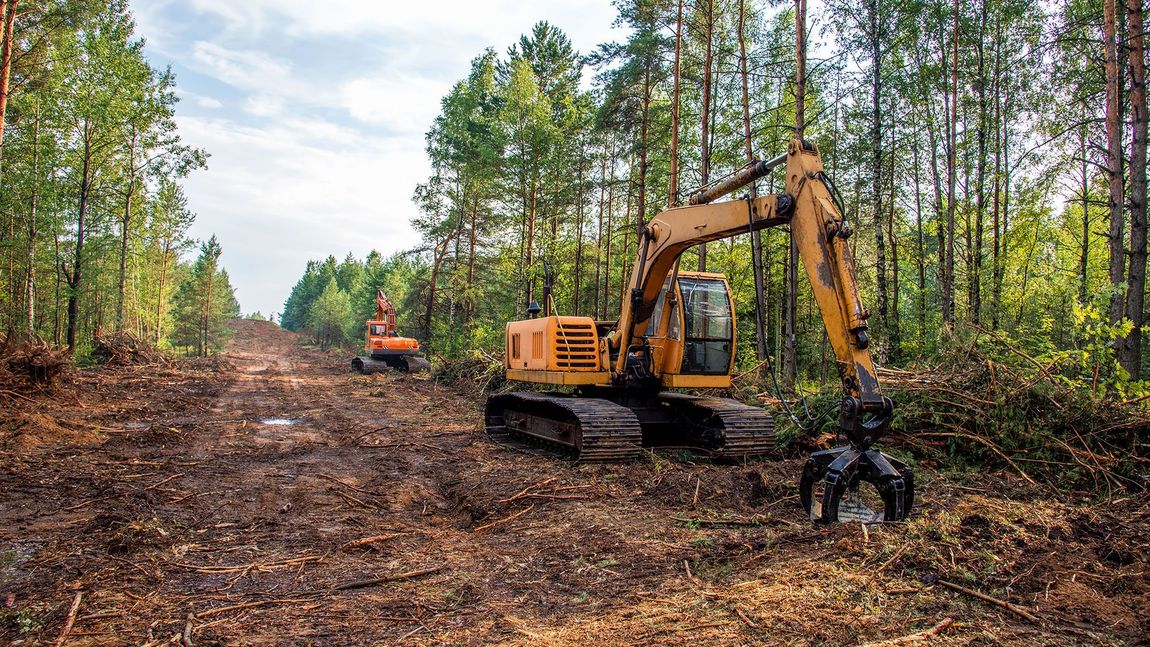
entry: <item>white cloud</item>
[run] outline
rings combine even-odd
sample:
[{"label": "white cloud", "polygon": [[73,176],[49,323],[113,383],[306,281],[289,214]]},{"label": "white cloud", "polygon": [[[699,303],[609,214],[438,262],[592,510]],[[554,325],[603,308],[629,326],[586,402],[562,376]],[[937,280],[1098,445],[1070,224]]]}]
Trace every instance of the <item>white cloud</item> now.
[{"label": "white cloud", "polygon": [[259,90],[294,82],[292,78],[292,66],[290,62],[276,59],[262,52],[230,49],[213,42],[197,41],[192,46],[192,61],[204,72],[223,82],[240,89]]},{"label": "white cloud", "polygon": [[259,94],[249,96],[244,100],[243,109],[246,113],[259,117],[272,117],[282,114],[284,102],[282,98],[267,94]]},{"label": "white cloud", "polygon": [[450,84],[435,81],[430,79],[414,77],[390,78],[377,77],[356,79],[343,85],[337,95],[342,108],[347,110],[351,116],[363,123],[384,126],[394,131],[413,132],[422,132],[430,126],[429,114],[433,119],[438,110],[441,98],[450,90]]},{"label": "white cloud", "polygon": [[147,0],[133,0],[141,33],[149,39],[148,52],[158,66],[172,64],[180,81],[179,125],[185,142],[210,152],[209,171],[192,174],[186,186],[192,209],[199,214],[192,235],[203,238],[217,233],[225,251],[225,261],[245,311],[278,312],[308,260],[352,252],[361,257],[373,248],[388,253],[412,248],[420,242],[409,221],[418,214],[410,198],[416,185],[430,174],[422,140],[452,84],[467,74],[470,61],[489,46],[502,52],[542,18],[567,32],[577,49],[587,52],[603,41],[620,38],[610,30],[615,13],[610,0],[469,0],[446,0],[438,3],[371,0]]},{"label": "white cloud", "polygon": [[217,234],[226,254],[225,263],[232,275],[244,310],[279,311],[294,281],[301,275],[306,261],[334,254],[340,257],[350,251],[361,257],[374,248],[386,254],[415,246],[419,240],[409,223],[417,211],[410,199],[413,187],[430,172],[421,147],[403,140],[375,137],[334,123],[290,118],[269,120],[261,126],[241,126],[227,119],[179,117],[180,128],[186,142],[211,151],[210,172],[192,175],[186,187],[198,217],[192,233],[201,238]]}]

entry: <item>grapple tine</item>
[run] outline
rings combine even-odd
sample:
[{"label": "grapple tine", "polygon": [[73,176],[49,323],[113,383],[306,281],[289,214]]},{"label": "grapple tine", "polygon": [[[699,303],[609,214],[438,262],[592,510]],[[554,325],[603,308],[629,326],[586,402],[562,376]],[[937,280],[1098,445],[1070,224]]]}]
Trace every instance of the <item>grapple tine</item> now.
[{"label": "grapple tine", "polygon": [[[800,483],[800,500],[815,524],[828,524],[840,521],[840,509],[843,498],[848,492],[856,492],[863,483],[874,486],[882,502],[881,513],[865,507],[853,506],[850,513],[854,520],[870,521],[903,521],[909,516],[914,502],[913,470],[904,463],[873,449],[862,450],[847,446],[816,452],[806,461]],[[870,514],[859,517],[862,509]],[[820,485],[822,489],[817,498],[815,494]]]}]

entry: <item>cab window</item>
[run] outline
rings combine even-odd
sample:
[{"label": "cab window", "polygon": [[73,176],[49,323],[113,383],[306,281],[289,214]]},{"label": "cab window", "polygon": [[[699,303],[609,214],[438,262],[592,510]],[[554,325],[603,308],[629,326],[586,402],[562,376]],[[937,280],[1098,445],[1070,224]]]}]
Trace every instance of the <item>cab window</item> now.
[{"label": "cab window", "polygon": [[722,280],[685,277],[680,277],[679,281],[684,317],[684,355],[681,372],[687,374],[725,374],[729,370],[733,347],[733,320],[726,284]]}]

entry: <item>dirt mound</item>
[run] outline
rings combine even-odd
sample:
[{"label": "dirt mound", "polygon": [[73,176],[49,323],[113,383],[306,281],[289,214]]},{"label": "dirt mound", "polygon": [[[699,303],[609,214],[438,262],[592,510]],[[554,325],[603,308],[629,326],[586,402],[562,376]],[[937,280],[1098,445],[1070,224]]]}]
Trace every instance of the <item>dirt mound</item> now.
[{"label": "dirt mound", "polygon": [[56,447],[78,445],[92,445],[98,443],[100,439],[99,435],[90,431],[79,431],[61,425],[57,419],[45,414],[17,411],[0,428],[0,446],[17,454],[23,455],[39,451],[46,451]]}]

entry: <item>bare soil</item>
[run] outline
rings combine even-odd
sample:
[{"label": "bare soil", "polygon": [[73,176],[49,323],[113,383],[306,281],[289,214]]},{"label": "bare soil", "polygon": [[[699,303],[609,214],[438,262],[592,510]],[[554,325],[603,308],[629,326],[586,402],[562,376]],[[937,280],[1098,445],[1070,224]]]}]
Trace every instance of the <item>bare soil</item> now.
[{"label": "bare soil", "polygon": [[512,451],[487,441],[481,430],[482,402],[467,391],[404,374],[351,375],[346,357],[305,347],[296,336],[265,322],[241,321],[224,360],[79,370],[73,383],[42,394],[0,390],[0,639],[13,644],[168,644],[201,645],[519,644],[526,645],[721,644],[851,645],[925,633],[897,644],[1145,645],[1150,635],[1150,506],[1144,493],[1089,504],[1038,488],[1008,474],[945,474],[920,468],[916,515],[904,525],[812,527],[794,494],[802,458],[723,466],[677,452],[658,452],[632,464],[582,466]]}]

